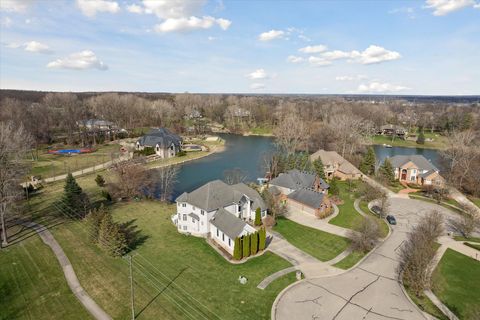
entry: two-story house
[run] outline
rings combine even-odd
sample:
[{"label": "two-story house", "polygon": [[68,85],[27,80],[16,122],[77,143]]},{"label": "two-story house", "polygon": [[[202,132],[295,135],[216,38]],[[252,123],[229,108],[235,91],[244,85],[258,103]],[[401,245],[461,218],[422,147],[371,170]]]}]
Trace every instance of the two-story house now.
[{"label": "two-story house", "polygon": [[181,151],[182,145],[182,138],[165,128],[161,128],[157,129],[152,129],[150,132],[138,139],[135,146],[137,150],[142,150],[145,148],[154,148],[155,154],[163,158],[167,158],[174,157],[177,153]]},{"label": "two-story house", "polygon": [[394,169],[395,178],[401,182],[411,183],[421,185],[435,185],[440,186],[444,184],[444,179],[439,175],[439,171],[431,162],[421,155],[398,155],[390,158],[389,159]]},{"label": "two-story house", "polygon": [[250,226],[247,222],[254,221],[256,209],[260,207],[262,219],[266,216],[267,207],[258,192],[242,183],[233,185],[229,185],[219,180],[215,180],[208,183],[189,193],[185,192],[176,199],[177,209],[177,213],[172,216],[172,220],[177,227],[178,231],[200,237],[209,237],[227,252],[233,255],[234,243],[235,238],[255,232],[254,228]]},{"label": "two-story house", "polygon": [[310,160],[313,161],[320,159],[324,167],[325,175],[327,179],[331,179],[335,177],[342,180],[351,179],[358,179],[362,177],[362,173],[352,164],[341,156],[335,151],[328,151],[321,149],[314,153],[310,156]]}]

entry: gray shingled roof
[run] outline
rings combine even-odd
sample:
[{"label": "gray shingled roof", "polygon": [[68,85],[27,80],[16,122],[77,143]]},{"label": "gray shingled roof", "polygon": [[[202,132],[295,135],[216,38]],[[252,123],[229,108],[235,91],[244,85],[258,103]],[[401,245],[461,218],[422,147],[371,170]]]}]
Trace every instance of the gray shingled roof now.
[{"label": "gray shingled roof", "polygon": [[143,136],[139,139],[137,141],[141,146],[145,146],[154,147],[158,144],[162,148],[168,148],[172,144],[177,145],[175,146],[180,146],[182,140],[181,137],[171,132],[165,128],[161,128],[157,129],[153,129],[147,134]]},{"label": "gray shingled roof", "polygon": [[246,225],[246,223],[229,212],[222,208],[218,210],[210,221],[210,223],[219,229],[226,234],[229,238],[234,239],[240,235]]},{"label": "gray shingled roof", "polygon": [[260,195],[254,190],[242,183],[234,185],[228,185],[222,181],[218,180],[214,180],[189,193],[184,193],[177,198],[175,202],[185,202],[205,210],[210,211],[222,208],[233,203],[238,203],[241,199],[244,194],[253,201],[253,209],[259,207],[263,210],[266,209],[266,205]]},{"label": "gray shingled roof", "polygon": [[[304,172],[294,169],[284,173],[280,174],[279,176],[271,180],[268,184],[295,190],[303,188],[310,188],[314,187],[314,184],[317,176],[313,173],[308,172]],[[329,185],[322,179],[320,179],[320,184],[322,189],[328,189]]]},{"label": "gray shingled roof", "polygon": [[423,156],[421,155],[398,155],[390,158],[389,159],[391,163],[394,168],[399,168],[401,167],[410,161],[412,161],[419,169],[424,170],[428,170],[439,171],[432,163]]},{"label": "gray shingled roof", "polygon": [[310,189],[300,189],[291,193],[287,196],[288,198],[296,201],[312,208],[319,208],[322,203],[324,198],[324,194]]}]

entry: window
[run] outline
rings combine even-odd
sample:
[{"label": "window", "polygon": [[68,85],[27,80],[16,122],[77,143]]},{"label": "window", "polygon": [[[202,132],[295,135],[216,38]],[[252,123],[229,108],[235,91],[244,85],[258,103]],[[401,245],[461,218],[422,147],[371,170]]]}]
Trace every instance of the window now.
[{"label": "window", "polygon": [[413,181],[415,181],[415,176],[411,176],[410,180]]},{"label": "window", "polygon": [[222,233],[222,241],[225,241],[225,235],[226,234]]},{"label": "window", "polygon": [[182,207],[186,207],[186,203],[182,203]]},{"label": "window", "polygon": [[413,174],[416,174],[416,169],[413,169]]},{"label": "window", "polygon": [[192,210],[195,211],[197,209],[193,206],[192,205]]},{"label": "window", "polygon": [[203,217],[204,213],[204,210],[201,210],[201,214]]},{"label": "window", "polygon": [[183,214],[183,221],[187,221],[187,215],[185,214]]},{"label": "window", "polygon": [[231,239],[229,237],[228,241],[228,245],[231,246]]},{"label": "window", "polygon": [[219,229],[216,229],[216,234],[218,238],[219,236]]},{"label": "window", "polygon": [[192,219],[192,223],[196,222],[195,221],[193,217]]},{"label": "window", "polygon": [[183,230],[186,231],[187,230],[187,226],[183,226]]}]

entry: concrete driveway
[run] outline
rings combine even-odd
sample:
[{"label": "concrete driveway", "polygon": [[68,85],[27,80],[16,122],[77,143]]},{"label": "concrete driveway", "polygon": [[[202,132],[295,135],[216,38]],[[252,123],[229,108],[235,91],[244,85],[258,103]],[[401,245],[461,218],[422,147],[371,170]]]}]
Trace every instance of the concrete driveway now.
[{"label": "concrete driveway", "polygon": [[277,320],[304,319],[339,319],[403,319],[407,320],[426,319],[423,314],[406,296],[397,280],[396,270],[398,263],[398,257],[397,253],[405,240],[408,232],[417,222],[420,217],[433,210],[437,210],[447,217],[456,215],[443,207],[418,200],[398,198],[390,198],[390,212],[396,217],[397,223],[393,228],[392,234],[357,267],[349,271],[338,275],[305,280],[285,289],[277,298],[272,308],[272,318]]}]

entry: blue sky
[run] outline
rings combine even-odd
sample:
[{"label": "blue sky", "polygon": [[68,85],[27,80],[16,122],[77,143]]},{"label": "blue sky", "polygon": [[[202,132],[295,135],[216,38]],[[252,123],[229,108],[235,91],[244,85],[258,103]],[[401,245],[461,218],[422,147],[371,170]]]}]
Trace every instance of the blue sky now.
[{"label": "blue sky", "polygon": [[42,0],[0,0],[0,88],[71,91],[127,91],[233,93],[318,93],[442,94],[480,94],[480,4],[477,0],[375,1],[253,1],[115,0]]}]

